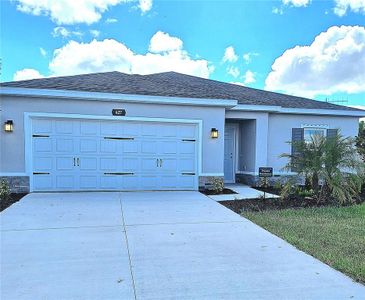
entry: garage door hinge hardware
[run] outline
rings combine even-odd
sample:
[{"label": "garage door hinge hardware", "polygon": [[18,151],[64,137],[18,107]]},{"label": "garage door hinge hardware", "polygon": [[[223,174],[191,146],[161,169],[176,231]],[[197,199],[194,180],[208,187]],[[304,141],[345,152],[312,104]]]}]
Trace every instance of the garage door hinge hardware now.
[{"label": "garage door hinge hardware", "polygon": [[194,142],[197,140],[193,139],[182,139],[182,141],[189,142]]},{"label": "garage door hinge hardware", "polygon": [[33,172],[33,175],[48,175],[51,173],[47,172]]},{"label": "garage door hinge hardware", "polygon": [[108,173],[104,173],[104,175],[134,175],[134,173],[130,172],[106,172]]},{"label": "garage door hinge hardware", "polygon": [[119,140],[134,140],[134,138],[127,137],[129,138],[125,137],[104,137],[104,139]]},{"label": "garage door hinge hardware", "polygon": [[31,136],[34,137],[43,138],[47,138],[50,136],[48,135],[41,135],[35,134]]},{"label": "garage door hinge hardware", "polygon": [[195,173],[189,172],[185,172],[187,173],[182,173],[182,175],[195,175]]}]

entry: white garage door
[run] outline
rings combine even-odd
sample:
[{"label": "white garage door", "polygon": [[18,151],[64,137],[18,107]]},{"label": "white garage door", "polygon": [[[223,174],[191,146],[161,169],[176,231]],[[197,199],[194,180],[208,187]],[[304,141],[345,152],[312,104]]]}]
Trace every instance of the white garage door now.
[{"label": "white garage door", "polygon": [[197,190],[197,146],[198,130],[196,124],[178,123],[122,121],[85,120],[71,119],[32,119],[32,166],[33,172],[32,185],[33,191],[63,191],[86,190]]}]

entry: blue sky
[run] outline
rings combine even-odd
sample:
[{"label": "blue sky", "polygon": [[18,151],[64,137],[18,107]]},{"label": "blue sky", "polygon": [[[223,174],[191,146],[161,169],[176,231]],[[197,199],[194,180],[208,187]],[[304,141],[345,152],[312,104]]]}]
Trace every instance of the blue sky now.
[{"label": "blue sky", "polygon": [[124,72],[143,74],[171,70],[261,89],[273,90],[320,99],[348,100],[348,105],[365,105],[365,1],[345,0],[318,1],[302,0],[262,1],[213,1],[103,0],[99,1],[89,0],[87,6],[79,5],[79,1],[65,0],[45,1],[40,4],[35,0],[1,1],[1,46],[2,68],[1,81],[49,76],[68,75],[91,72],[117,70]]}]

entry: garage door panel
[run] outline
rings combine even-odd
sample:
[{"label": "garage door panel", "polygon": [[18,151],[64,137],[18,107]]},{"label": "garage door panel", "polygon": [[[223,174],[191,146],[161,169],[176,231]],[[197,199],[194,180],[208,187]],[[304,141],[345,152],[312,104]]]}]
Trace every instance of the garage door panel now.
[{"label": "garage door panel", "polygon": [[141,171],[144,172],[153,171],[157,171],[157,159],[155,158],[141,158]]},{"label": "garage door panel", "polygon": [[80,135],[89,136],[94,136],[99,135],[100,127],[100,122],[90,121],[84,121],[79,123],[80,125]]},{"label": "garage door panel", "polygon": [[144,175],[140,181],[141,188],[146,190],[157,189],[158,185],[159,187],[158,180],[158,176],[156,175]]},{"label": "garage door panel", "polygon": [[33,188],[36,190],[52,190],[54,189],[53,184],[53,180],[52,176],[47,174],[48,175],[33,175]]},{"label": "garage door panel", "polygon": [[72,157],[56,157],[56,171],[72,171],[74,168],[74,158]]},{"label": "garage door panel", "polygon": [[178,142],[176,141],[162,141],[160,147],[160,153],[163,154],[171,154],[176,155],[178,152]]},{"label": "garage door panel", "polygon": [[[140,163],[140,159],[135,157],[130,157],[132,158],[122,158],[121,160],[122,166],[122,170],[126,172],[134,172],[139,169]],[[147,166],[149,163],[150,162],[146,162]]]},{"label": "garage door panel", "polygon": [[130,140],[125,140],[127,141],[123,141],[122,146],[123,144],[122,153],[129,154],[136,154],[140,152],[141,143],[140,141]]},{"label": "garage door panel", "polygon": [[163,137],[167,137],[176,138],[177,136],[177,126],[175,125],[164,125],[161,131],[161,136]]},{"label": "garage door panel", "polygon": [[33,164],[34,171],[48,171],[52,170],[53,166],[53,157],[46,157],[38,156],[34,159]]},{"label": "garage door panel", "polygon": [[98,170],[97,157],[82,157],[79,161],[79,166],[80,171],[88,170],[89,171],[96,171]]},{"label": "garage door panel", "polygon": [[180,173],[185,172],[194,172],[195,170],[195,160],[192,158],[180,158],[179,161],[179,165],[178,170]]},{"label": "garage door panel", "polygon": [[185,176],[180,176],[179,179],[179,187],[183,188],[184,189],[190,189],[193,185],[194,187],[194,183],[195,179],[194,176],[191,176],[187,175]]},{"label": "garage door panel", "polygon": [[100,158],[100,169],[104,171],[108,171],[106,170],[112,171],[117,170],[118,162],[117,158]]},{"label": "garage door panel", "polygon": [[56,152],[65,153],[74,153],[74,140],[71,138],[66,138],[56,137],[55,140],[56,147],[55,148]]},{"label": "garage door panel", "polygon": [[157,142],[151,141],[141,141],[141,153],[144,154],[156,154],[157,152]]},{"label": "garage door panel", "polygon": [[183,125],[179,128],[179,133],[181,138],[184,139],[194,139],[196,135],[196,130],[195,126]]},{"label": "garage door panel", "polygon": [[[196,189],[197,179],[196,171],[197,163],[197,150],[196,146],[197,132],[197,126],[168,123],[136,122],[85,120],[34,120],[33,136],[37,131],[49,137],[33,137],[33,172],[47,172],[51,174],[40,177],[33,176],[33,190],[52,190],[66,191],[77,190],[153,190]],[[182,176],[183,172],[190,173],[190,176]]]},{"label": "garage door panel", "polygon": [[44,119],[34,119],[32,122],[32,126],[33,134],[48,134],[52,133],[53,129],[53,122],[52,120]]},{"label": "garage door panel", "polygon": [[126,176],[122,176],[122,183],[121,188],[125,190],[136,190],[140,189],[140,178],[136,175],[124,175]]},{"label": "garage door panel", "polygon": [[195,142],[180,142],[179,147],[179,152],[180,154],[184,154],[195,155],[196,149],[196,147]]},{"label": "garage door panel", "polygon": [[75,133],[74,130],[74,123],[73,121],[63,120],[55,120],[55,133],[57,134],[61,134],[72,135]]},{"label": "garage door panel", "polygon": [[122,134],[122,125],[115,122],[101,122],[100,127],[100,131],[101,135],[112,136],[117,136]]},{"label": "garage door panel", "polygon": [[140,126],[142,126],[142,130],[141,135],[147,137],[157,137],[159,130],[161,130],[160,126],[156,124],[150,123],[144,123]]},{"label": "garage door panel", "polygon": [[76,187],[75,182],[76,184],[76,179],[74,175],[72,174],[66,175],[68,174],[63,174],[65,175],[56,175],[55,178],[56,178],[55,185],[56,190],[74,190]]},{"label": "garage door panel", "polygon": [[81,174],[79,178],[80,178],[80,185],[79,183],[80,189],[85,189],[90,190],[95,189],[99,189],[98,180],[98,176],[94,175],[85,175]]},{"label": "garage door panel", "polygon": [[116,154],[117,152],[117,142],[116,140],[102,139],[100,142],[100,152],[103,153],[108,153],[108,154],[112,153]]},{"label": "garage door panel", "polygon": [[161,185],[162,189],[176,189],[178,186],[178,176],[176,175],[162,175],[161,178]]},{"label": "garage door panel", "polygon": [[133,137],[140,136],[141,134],[141,124],[135,123],[136,122],[132,122],[130,123],[124,123],[123,126],[123,135],[126,137]]},{"label": "garage door panel", "polygon": [[103,189],[109,190],[110,189],[117,189],[123,185],[119,184],[118,183],[118,176],[101,176],[100,179],[100,188]]},{"label": "garage door panel", "polygon": [[162,170],[160,171],[167,172],[172,172],[177,173],[177,169],[178,162],[177,158],[166,158],[162,160],[161,167]]},{"label": "garage door panel", "polygon": [[98,143],[99,142],[95,139],[88,138],[90,139],[81,138],[80,141],[80,147],[79,149],[80,153],[97,153],[98,151],[98,146],[97,148]]},{"label": "garage door panel", "polygon": [[52,139],[50,138],[33,138],[34,143],[33,144],[34,149],[33,147],[35,153],[44,152],[52,152],[53,150],[52,143]]}]

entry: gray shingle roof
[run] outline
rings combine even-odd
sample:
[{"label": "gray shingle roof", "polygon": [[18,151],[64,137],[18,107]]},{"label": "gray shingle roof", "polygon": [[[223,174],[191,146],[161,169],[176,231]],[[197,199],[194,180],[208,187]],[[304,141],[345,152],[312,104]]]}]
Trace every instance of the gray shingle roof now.
[{"label": "gray shingle roof", "polygon": [[325,109],[344,110],[358,110],[356,109],[324,102],[272,92],[202,78],[173,72],[168,72],[146,75],[132,75],[113,71],[115,72],[96,73],[70,76],[45,78],[12,82],[5,82],[0,84],[1,87],[67,90],[80,91],[113,93],[146,95],[180,97],[220,99],[232,99],[237,100],[239,104],[256,105],[270,105],[288,108]]}]

